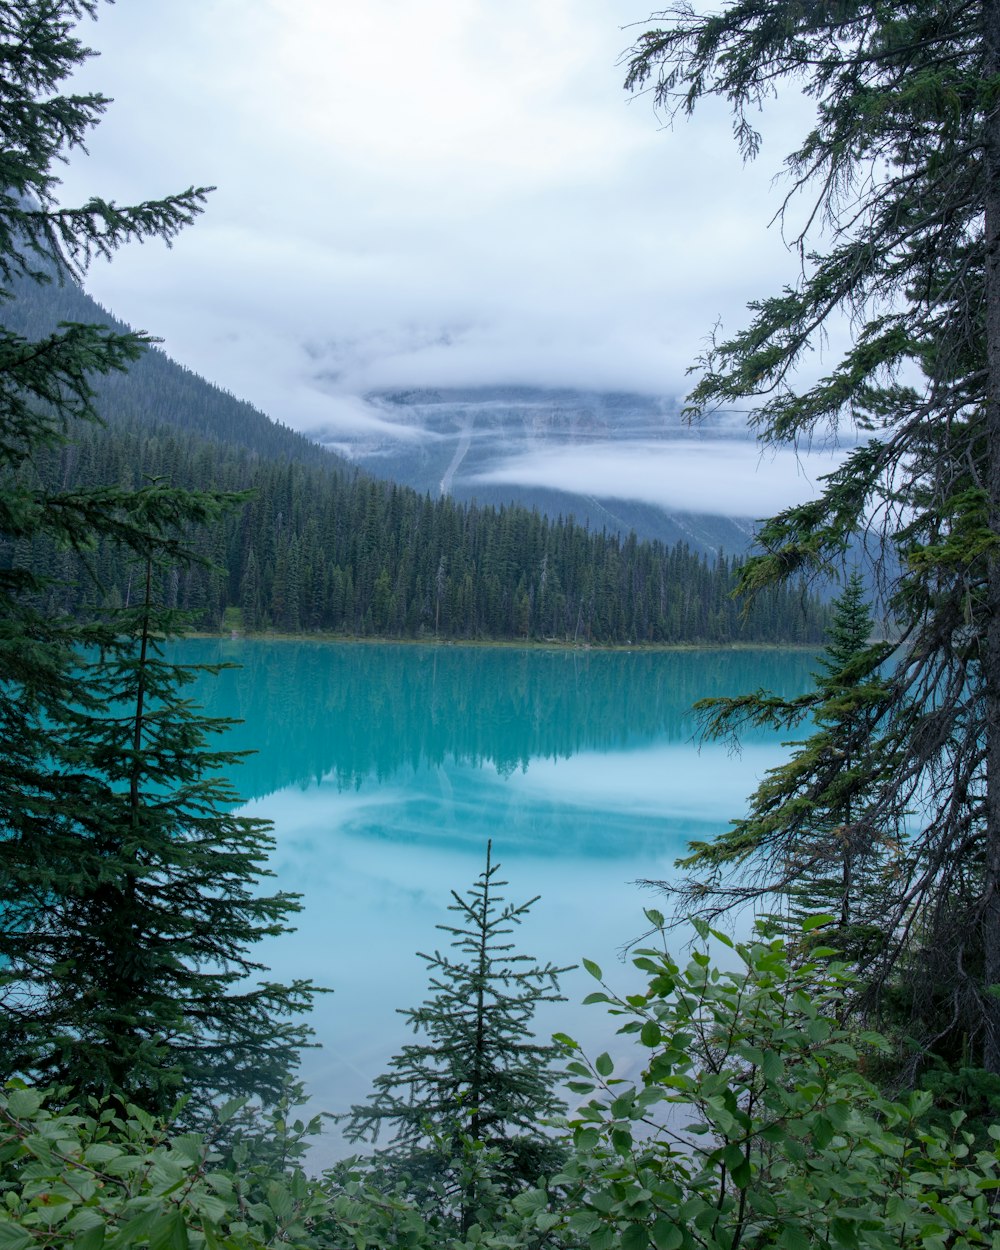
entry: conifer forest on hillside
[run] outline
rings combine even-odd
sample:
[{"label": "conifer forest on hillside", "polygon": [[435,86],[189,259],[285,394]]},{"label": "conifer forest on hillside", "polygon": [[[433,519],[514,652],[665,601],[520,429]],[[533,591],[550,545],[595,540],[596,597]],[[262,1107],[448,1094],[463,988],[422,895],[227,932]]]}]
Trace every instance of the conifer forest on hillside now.
[{"label": "conifer forest on hillside", "polygon": [[[197,628],[219,630],[227,608],[237,608],[243,629],[390,638],[503,639],[608,644],[820,642],[825,618],[822,600],[798,587],[776,590],[748,607],[734,599],[735,560],[605,532],[593,533],[570,518],[548,518],[526,508],[462,505],[373,478],[176,365],[157,351],[149,351],[129,371],[95,381],[104,425],[79,432],[71,444],[34,458],[28,471],[41,487],[110,485],[129,489],[154,478],[188,489],[251,491],[243,508],[196,542],[209,563],[170,574],[164,591],[168,604],[191,612]],[[80,613],[129,599],[129,572],[111,546],[100,547],[91,565],[103,571],[98,581],[41,535],[28,550],[10,554],[49,576],[46,607]],[[127,329],[102,312],[69,280],[42,284],[19,280],[11,326],[27,336],[50,332],[59,321],[106,320],[123,333]]]}]

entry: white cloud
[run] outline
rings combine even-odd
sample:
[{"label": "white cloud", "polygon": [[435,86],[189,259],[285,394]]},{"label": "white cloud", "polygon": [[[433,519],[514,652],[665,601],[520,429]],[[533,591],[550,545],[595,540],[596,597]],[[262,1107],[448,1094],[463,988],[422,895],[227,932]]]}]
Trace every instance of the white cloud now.
[{"label": "white cloud", "polygon": [[185,363],[299,428],[336,420],[338,397],[380,386],[515,382],[680,393],[686,368],[720,314],[731,329],[742,323],[745,300],[772,290],[794,272],[794,259],[766,226],[776,202],[768,182],[806,117],[795,100],[764,123],[774,135],[757,167],[745,169],[733,147],[725,108],[709,103],[692,124],[662,131],[646,98],[627,99],[618,58],[635,33],[620,28],[645,16],[630,0],[513,0],[502,7],[484,0],[370,0],[335,6],[324,0],[147,0],[108,8],[87,36],[104,51],[80,80],[117,98],[91,144],[91,160],[74,161],[66,175],[67,200],[97,191],[132,200],[198,182],[219,184],[206,216],[167,253],[158,247],[132,249],[90,276],[93,293],[122,317],[165,338],[167,350]]},{"label": "white cloud", "polygon": [[737,518],[759,518],[812,497],[817,493],[817,476],[832,471],[837,461],[833,455],[797,456],[792,450],[760,451],[746,441],[714,440],[700,441],[591,443],[585,446],[554,449],[514,457],[476,477],[477,481],[553,488],[605,498],[625,498],[654,504],[674,511],[715,514]]}]

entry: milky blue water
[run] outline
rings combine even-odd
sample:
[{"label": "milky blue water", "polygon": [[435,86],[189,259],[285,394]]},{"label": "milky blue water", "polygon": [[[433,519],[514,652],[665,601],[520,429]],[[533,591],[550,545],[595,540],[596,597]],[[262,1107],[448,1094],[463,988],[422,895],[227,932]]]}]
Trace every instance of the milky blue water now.
[{"label": "milky blue water", "polygon": [[[435,925],[448,919],[449,890],[469,887],[483,866],[487,839],[491,839],[511,901],[541,896],[516,936],[520,947],[540,959],[568,965],[587,955],[624,984],[629,972],[618,965],[620,949],[644,930],[642,907],[663,902],[638,880],[670,878],[689,840],[710,837],[743,811],[745,798],[765,771],[786,757],[777,734],[756,733],[736,756],[719,744],[698,747],[691,705],[696,699],[765,687],[789,694],[808,689],[815,661],[804,653],[770,651],[626,653],[327,643],[198,640],[183,644],[183,660],[234,662],[242,667],[198,680],[195,697],[211,714],[240,718],[224,745],[257,752],[232,775],[250,814],[273,821],[278,845],[272,863],[278,887],[302,893],[304,909],[296,932],[268,944],[264,956],[278,978],[310,977],[336,991],[320,1000],[313,1021],[322,1050],[308,1053],[302,1068],[317,1109],[340,1110],[363,1098],[387,1059],[409,1036],[394,1009],[421,1003],[427,982],[417,952],[443,945]],[[540,1031],[567,1030],[595,1050],[606,1048],[616,1026],[597,1008],[576,1005],[594,985],[584,972],[562,978],[570,1003],[545,1009]]]}]

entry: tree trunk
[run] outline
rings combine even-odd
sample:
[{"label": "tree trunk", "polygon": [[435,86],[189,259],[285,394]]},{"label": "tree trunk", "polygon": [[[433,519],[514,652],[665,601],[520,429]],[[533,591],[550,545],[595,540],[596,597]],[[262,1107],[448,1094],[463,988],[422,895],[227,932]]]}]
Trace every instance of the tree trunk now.
[{"label": "tree trunk", "polygon": [[[1000,999],[989,993],[989,986],[1000,986],[1000,551],[991,553],[988,570],[986,637],[981,659],[984,696],[987,768],[984,840],[984,874],[981,915],[984,956],[984,1066],[993,1073],[1000,1073]],[[995,110],[984,117],[985,219],[986,377],[984,483],[989,502],[989,525],[994,536],[1000,536],[1000,112]],[[1000,76],[1000,0],[982,0],[986,77]]]}]

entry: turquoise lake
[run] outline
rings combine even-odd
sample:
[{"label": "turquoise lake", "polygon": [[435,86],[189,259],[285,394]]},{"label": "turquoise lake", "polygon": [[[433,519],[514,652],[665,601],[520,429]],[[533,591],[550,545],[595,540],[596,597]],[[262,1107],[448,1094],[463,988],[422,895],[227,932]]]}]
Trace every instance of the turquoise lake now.
[{"label": "turquoise lake", "polygon": [[[809,688],[816,661],[807,653],[770,651],[598,652],[375,644],[191,640],[179,650],[184,662],[231,662],[241,667],[198,680],[193,697],[212,715],[239,718],[223,745],[257,752],[232,773],[248,814],[272,820],[278,845],[272,863],[278,887],[302,893],[304,909],[296,932],[268,944],[262,955],[277,977],[307,976],[336,991],[320,998],[312,1020],[323,1049],[307,1052],[302,1069],[316,1110],[338,1111],[363,1098],[388,1057],[410,1036],[395,1009],[420,1004],[426,993],[424,966],[416,953],[444,945],[434,926],[448,919],[449,889],[464,890],[481,871],[489,838],[511,902],[541,896],[514,937],[520,950],[561,965],[594,958],[616,984],[631,983],[620,950],[644,930],[643,906],[663,906],[658,894],[636,882],[669,878],[687,843],[727,827],[762,774],[788,754],[775,734],[753,733],[735,755],[723,744],[698,745],[691,705],[697,698],[768,688],[791,695]],[[562,978],[567,1004],[550,1006],[538,1019],[539,1033],[562,1029],[594,1051],[611,1047],[615,1024],[600,1008],[577,1005],[594,983],[580,970]]]}]

